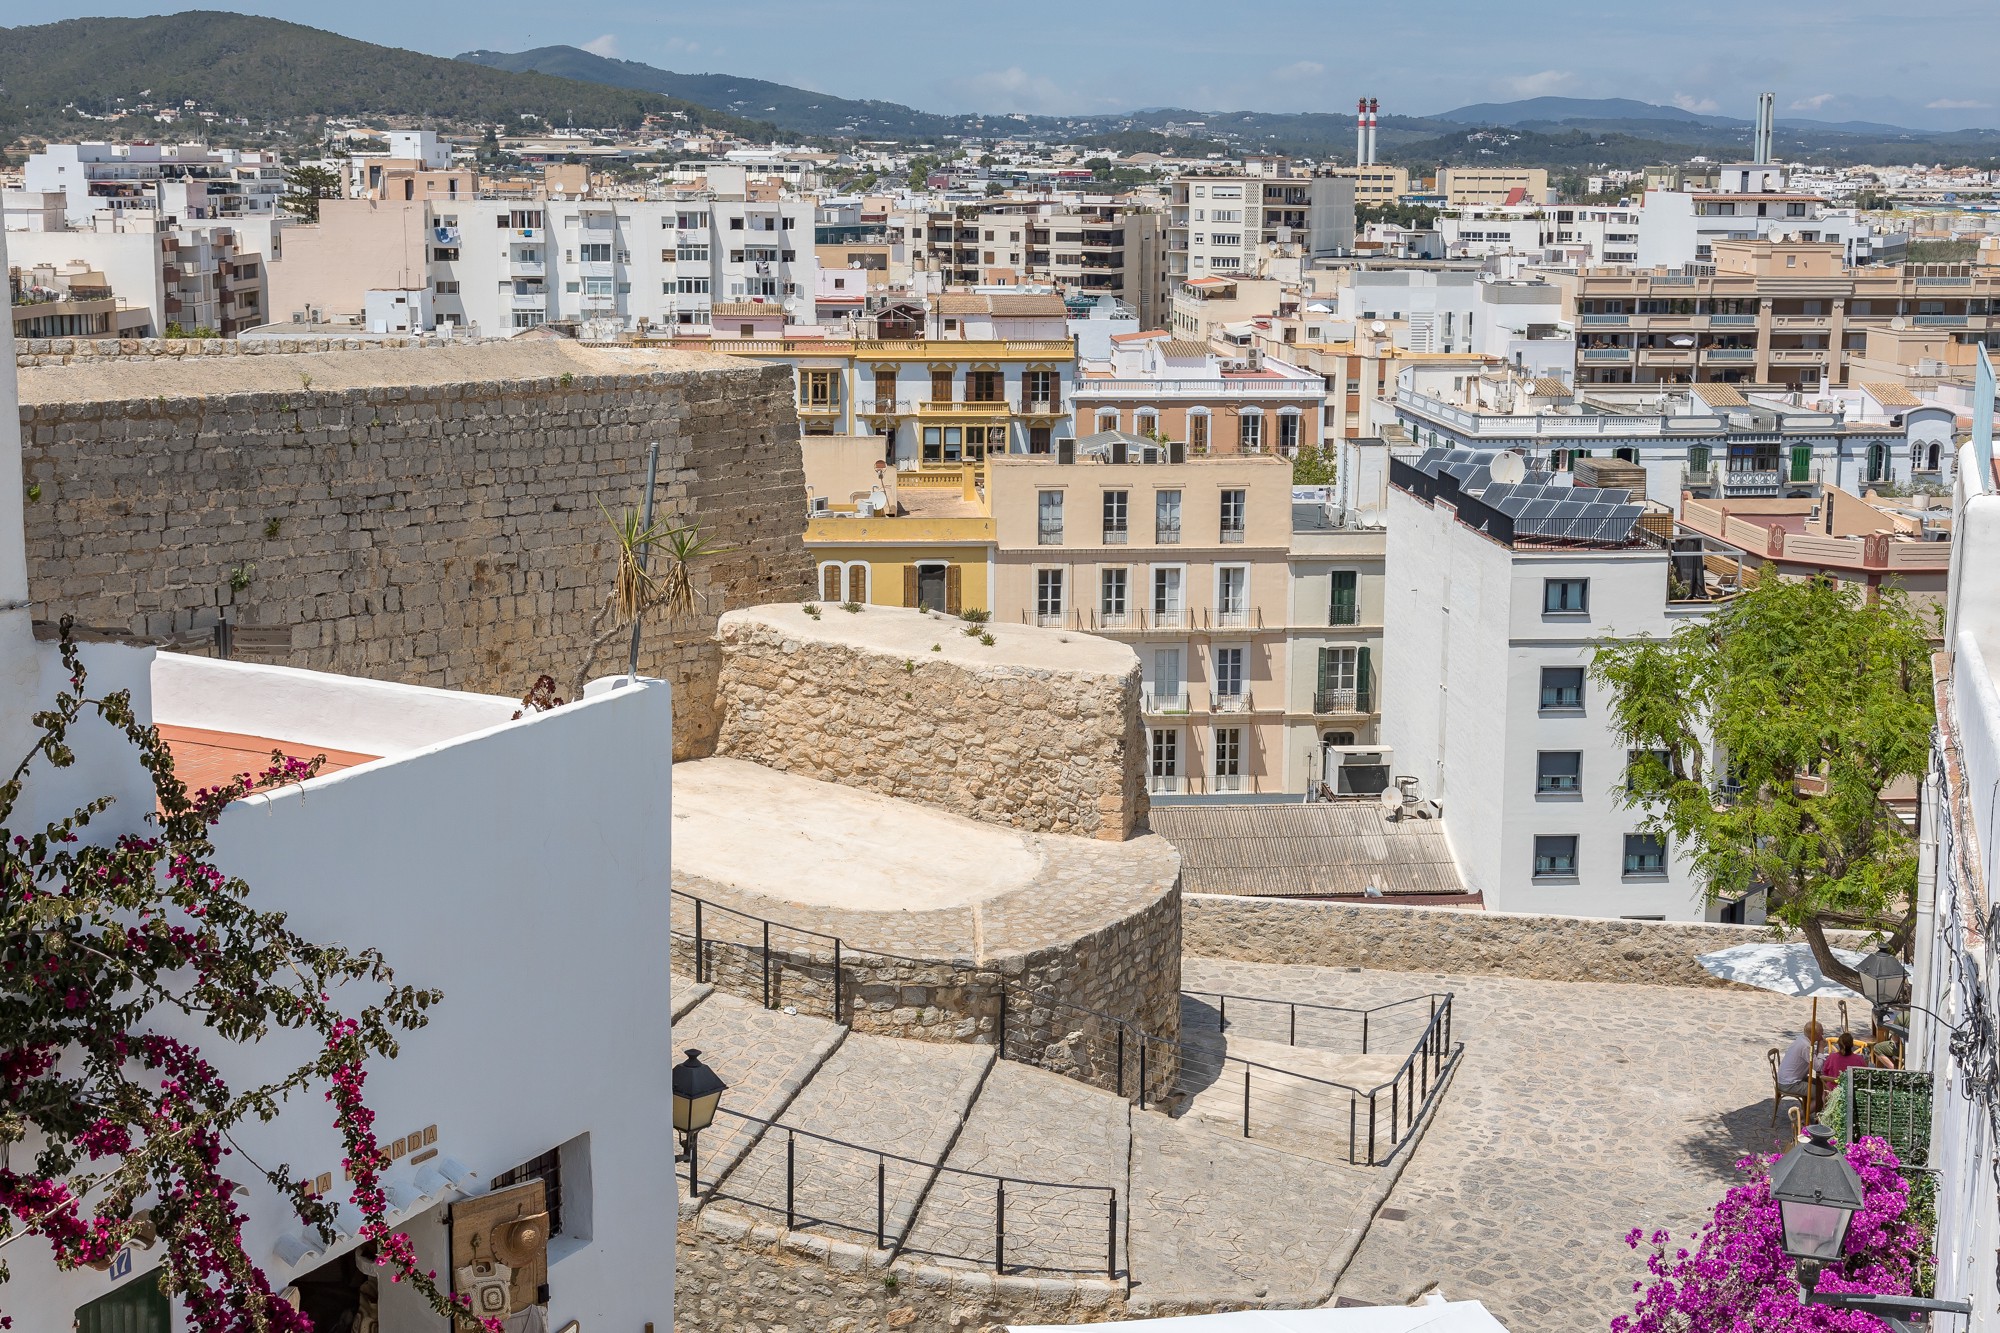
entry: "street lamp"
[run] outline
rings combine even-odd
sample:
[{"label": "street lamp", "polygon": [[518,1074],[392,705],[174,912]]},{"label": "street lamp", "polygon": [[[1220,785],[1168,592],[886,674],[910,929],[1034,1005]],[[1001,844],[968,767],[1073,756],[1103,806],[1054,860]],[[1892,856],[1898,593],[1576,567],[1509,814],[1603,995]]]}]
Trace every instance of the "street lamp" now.
[{"label": "street lamp", "polygon": [[1857,968],[1862,996],[1878,1011],[1894,1004],[1901,999],[1909,976],[1908,969],[1885,944],[1863,959]]},{"label": "street lamp", "polygon": [[1789,1150],[1771,1171],[1770,1193],[1780,1210],[1785,1254],[1798,1260],[1798,1277],[1805,1294],[1805,1303],[1872,1313],[1900,1333],[1915,1333],[1909,1320],[1923,1320],[1930,1313],[1970,1314],[1970,1302],[1946,1302],[1911,1296],[1817,1292],[1817,1284],[1824,1265],[1839,1262],[1852,1216],[1866,1204],[1863,1183],[1833,1140],[1832,1130],[1816,1123],[1806,1128],[1806,1141]]},{"label": "street lamp", "polygon": [[689,1165],[690,1198],[698,1196],[697,1141],[699,1133],[712,1124],[722,1094],[729,1087],[715,1072],[700,1061],[699,1049],[687,1048],[683,1062],[673,1067],[671,1081],[673,1128],[685,1141]]}]

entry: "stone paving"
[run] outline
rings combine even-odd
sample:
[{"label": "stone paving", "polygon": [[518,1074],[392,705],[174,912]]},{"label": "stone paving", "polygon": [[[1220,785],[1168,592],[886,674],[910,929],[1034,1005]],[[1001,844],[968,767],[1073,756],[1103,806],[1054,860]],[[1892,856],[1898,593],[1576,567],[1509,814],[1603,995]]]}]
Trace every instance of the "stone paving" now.
[{"label": "stone paving", "polygon": [[[729,1086],[725,1110],[700,1138],[698,1164],[704,1188],[727,1175],[755,1142],[763,1121],[777,1118],[845,1037],[845,1030],[827,1021],[774,1011],[675,977],[674,1036],[677,1053],[699,1048],[703,1059]],[[683,1172],[680,1185],[685,1198],[686,1182]]]},{"label": "stone paving", "polygon": [[[995,1059],[992,1047],[928,1043],[851,1033],[734,1171],[724,1178],[716,1194],[731,1205],[749,1209],[762,1221],[785,1222],[788,1140],[792,1156],[793,1229],[817,1231],[874,1245],[879,1224],[888,1243],[905,1233]],[[786,1022],[818,1021],[776,1013]]]},{"label": "stone paving", "polygon": [[1738,1155],[1774,1147],[1765,1048],[1786,1041],[1808,1015],[1808,1003],[1758,992],[1330,969],[1190,959],[1183,964],[1188,986],[1344,1004],[1377,1003],[1432,989],[1455,991],[1456,1035],[1467,1051],[1430,1127],[1338,1284],[1337,1295],[1366,1303],[1399,1303],[1434,1284],[1452,1299],[1478,1299],[1514,1330],[1600,1330],[1631,1305],[1631,1287],[1644,1265],[1621,1239],[1634,1226],[1686,1234],[1701,1223],[1731,1178]]},{"label": "stone paving", "polygon": [[1022,1180],[1115,1188],[1122,1207],[1131,1145],[1130,1108],[1124,1099],[1031,1066],[1004,1060],[994,1065],[905,1245],[905,1254],[953,1266],[990,1266],[994,1252],[997,1199],[993,1175],[1018,1178],[1006,1186],[1005,1211],[1007,1230],[1004,1258],[1009,1271],[1100,1276],[1110,1268],[1123,1269],[1127,1258],[1121,1233],[1112,1258],[1112,1223],[1105,1189],[1051,1188]]}]

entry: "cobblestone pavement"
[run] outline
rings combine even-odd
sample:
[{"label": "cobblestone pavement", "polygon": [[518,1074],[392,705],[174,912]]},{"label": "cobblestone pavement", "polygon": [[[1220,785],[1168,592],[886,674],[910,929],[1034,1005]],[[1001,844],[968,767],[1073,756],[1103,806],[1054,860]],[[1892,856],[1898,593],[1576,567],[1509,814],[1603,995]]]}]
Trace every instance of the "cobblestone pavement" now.
[{"label": "cobblestone pavement", "polygon": [[[788,1140],[792,1153],[794,1229],[824,1231],[846,1240],[874,1243],[879,1222],[888,1241],[905,1233],[936,1168],[947,1151],[995,1058],[992,1047],[928,1043],[851,1033],[719,1189],[717,1197],[765,1222],[785,1222]],[[783,1016],[787,1022],[805,1022],[804,1016]],[[897,1156],[879,1160],[875,1151]]]},{"label": "cobblestone pavement", "polygon": [[1131,1259],[1135,1312],[1198,1297],[1291,1308],[1327,1300],[1339,1260],[1366,1219],[1386,1178],[1379,1172],[1302,1158],[1194,1124],[1145,1113],[1132,1120]]},{"label": "cobblestone pavement", "polygon": [[[778,1115],[842,1041],[844,1030],[827,1021],[771,1010],[675,977],[675,1009],[681,1009],[684,1000],[694,1001],[675,1018],[673,1033],[676,1050],[701,1049],[703,1060],[728,1084],[727,1109],[701,1137],[698,1164],[704,1186],[725,1177],[755,1140],[758,1122]],[[683,1174],[680,1185],[685,1196],[686,1182]]]},{"label": "cobblestone pavement", "polygon": [[1509,1327],[1519,1330],[1600,1330],[1631,1305],[1631,1283],[1644,1270],[1621,1238],[1634,1226],[1685,1234],[1700,1224],[1732,1176],[1737,1156],[1773,1147],[1766,1048],[1787,1041],[1808,1016],[1808,1003],[1759,992],[1319,969],[1187,958],[1183,965],[1188,987],[1345,1004],[1377,1003],[1432,989],[1454,991],[1455,1035],[1467,1053],[1428,1132],[1339,1283],[1336,1294],[1370,1303],[1397,1303],[1434,1284],[1454,1299],[1480,1299]]},{"label": "cobblestone pavement", "polygon": [[[1123,1206],[1130,1149],[1130,1109],[1124,1099],[1034,1067],[1007,1061],[996,1063],[925,1202],[904,1253],[943,1264],[990,1267],[994,1253],[997,1195],[992,1175],[1020,1178],[1005,1187],[1007,1270],[1050,1275],[1104,1276],[1112,1242],[1112,1222],[1105,1189],[1064,1189],[1019,1183],[1028,1180],[1114,1188]],[[1115,1266],[1122,1270],[1126,1257],[1122,1234],[1116,1242]]]}]

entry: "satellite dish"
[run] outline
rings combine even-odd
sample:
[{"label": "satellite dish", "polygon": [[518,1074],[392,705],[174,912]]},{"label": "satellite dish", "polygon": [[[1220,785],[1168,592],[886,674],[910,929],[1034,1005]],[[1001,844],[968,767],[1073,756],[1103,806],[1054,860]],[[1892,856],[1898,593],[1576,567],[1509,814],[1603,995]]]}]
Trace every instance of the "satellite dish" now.
[{"label": "satellite dish", "polygon": [[1378,795],[1378,802],[1391,817],[1397,816],[1401,811],[1403,804],[1402,793],[1395,787],[1385,787]]},{"label": "satellite dish", "polygon": [[1371,328],[1372,332],[1378,336],[1387,332],[1386,323],[1377,319],[1372,323]]},{"label": "satellite dish", "polygon": [[1526,479],[1526,465],[1520,455],[1510,452],[1503,452],[1496,455],[1489,464],[1489,475],[1494,483],[1509,485],[1521,484]]}]

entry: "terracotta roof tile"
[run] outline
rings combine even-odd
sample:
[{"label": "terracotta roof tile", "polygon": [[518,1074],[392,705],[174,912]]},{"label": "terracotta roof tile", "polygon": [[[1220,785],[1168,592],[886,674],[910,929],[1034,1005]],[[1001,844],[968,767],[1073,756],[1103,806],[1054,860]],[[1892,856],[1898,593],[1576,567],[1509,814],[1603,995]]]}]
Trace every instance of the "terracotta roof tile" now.
[{"label": "terracotta roof tile", "polygon": [[1724,407],[1749,406],[1748,401],[1733,385],[1721,383],[1698,383],[1691,386],[1693,393],[1711,407]]},{"label": "terracotta roof tile", "polygon": [[1924,406],[1924,401],[1904,386],[1891,383],[1866,382],[1860,386],[1884,406],[1909,407]]}]

